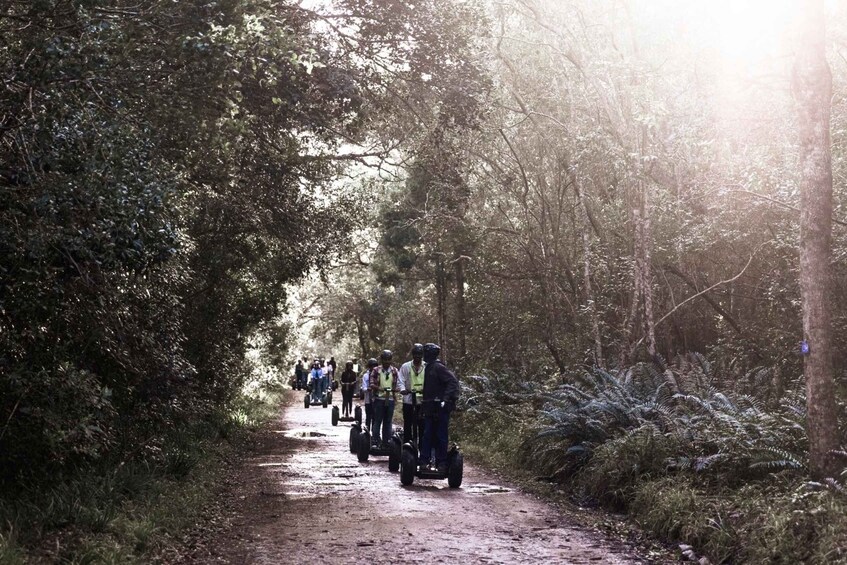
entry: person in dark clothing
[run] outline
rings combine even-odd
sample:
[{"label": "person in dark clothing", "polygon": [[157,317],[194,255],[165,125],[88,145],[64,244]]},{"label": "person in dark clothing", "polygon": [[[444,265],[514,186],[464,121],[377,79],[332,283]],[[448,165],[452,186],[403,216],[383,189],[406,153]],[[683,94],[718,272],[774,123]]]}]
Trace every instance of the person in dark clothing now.
[{"label": "person in dark clothing", "polygon": [[422,407],[425,419],[424,432],[421,442],[421,455],[420,462],[422,467],[428,465],[432,459],[433,450],[435,457],[435,467],[440,472],[446,472],[447,466],[448,431],[450,415],[455,407],[459,392],[458,381],[454,373],[449,370],[438,357],[440,353],[440,346],[433,343],[424,344],[423,359],[425,363],[424,380],[422,396],[423,400]]},{"label": "person in dark clothing", "polygon": [[295,387],[300,388],[305,387],[308,374],[308,371],[304,367],[302,361],[298,359],[295,369]]},{"label": "person in dark clothing", "polygon": [[349,417],[352,410],[352,408],[354,390],[357,380],[357,376],[353,369],[353,363],[347,361],[345,371],[340,375],[342,399],[342,412],[344,417]]}]

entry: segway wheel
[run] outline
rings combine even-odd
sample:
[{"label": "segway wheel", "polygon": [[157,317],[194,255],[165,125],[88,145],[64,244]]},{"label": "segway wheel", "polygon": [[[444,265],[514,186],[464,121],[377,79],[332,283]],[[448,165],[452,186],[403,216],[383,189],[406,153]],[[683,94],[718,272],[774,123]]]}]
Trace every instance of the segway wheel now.
[{"label": "segway wheel", "polygon": [[326,395],[325,394],[322,398],[321,404],[323,408],[326,408],[328,404]]},{"label": "segway wheel", "polygon": [[366,430],[359,435],[357,442],[358,442],[357,449],[357,457],[360,462],[367,462],[369,457],[370,447],[370,440],[371,440],[369,432]]},{"label": "segway wheel", "polygon": [[400,460],[400,480],[402,485],[407,486],[411,485],[413,483],[415,475],[415,468],[417,464],[417,459],[411,449],[402,449]]},{"label": "segway wheel", "polygon": [[332,409],[331,422],[334,427],[338,425],[339,417],[339,410],[337,406],[334,406]]},{"label": "segway wheel", "polygon": [[304,397],[304,404],[305,408],[309,408],[310,406],[310,400],[308,392]]},{"label": "segway wheel", "polygon": [[327,401],[330,405],[332,402],[332,392],[330,391],[327,395]]},{"label": "segway wheel", "polygon": [[388,470],[391,472],[396,472],[400,469],[401,461],[401,444],[396,437],[391,439],[391,447],[388,460]]},{"label": "segway wheel", "polygon": [[361,406],[356,406],[354,412],[354,414],[355,420],[361,424],[362,420],[362,410]]},{"label": "segway wheel", "polygon": [[453,456],[448,467],[448,486],[455,489],[461,487],[463,476],[463,457],[462,453],[457,451]]},{"label": "segway wheel", "polygon": [[351,453],[357,453],[357,449],[359,436],[360,432],[355,426],[351,426],[349,438],[349,447]]}]

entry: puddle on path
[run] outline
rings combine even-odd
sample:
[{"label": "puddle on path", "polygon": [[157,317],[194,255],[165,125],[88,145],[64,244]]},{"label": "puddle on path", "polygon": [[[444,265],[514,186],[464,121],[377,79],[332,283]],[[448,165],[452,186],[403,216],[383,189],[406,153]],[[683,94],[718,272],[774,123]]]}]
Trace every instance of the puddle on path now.
[{"label": "puddle on path", "polygon": [[283,432],[287,437],[296,438],[303,438],[326,437],[327,434],[320,432],[312,430],[290,430]]},{"label": "puddle on path", "polygon": [[484,495],[506,493],[512,492],[511,489],[503,487],[499,485],[489,484],[473,484],[462,487],[464,491],[470,494],[480,494]]}]

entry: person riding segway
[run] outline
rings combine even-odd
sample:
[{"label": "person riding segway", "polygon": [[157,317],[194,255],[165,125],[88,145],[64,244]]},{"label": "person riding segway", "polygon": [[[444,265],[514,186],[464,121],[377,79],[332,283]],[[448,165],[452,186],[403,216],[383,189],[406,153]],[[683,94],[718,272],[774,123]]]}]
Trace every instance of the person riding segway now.
[{"label": "person riding segway", "polygon": [[371,370],[369,385],[373,395],[374,429],[372,443],[381,447],[386,447],[391,437],[392,422],[395,405],[395,398],[398,391],[398,372],[391,362],[394,354],[389,350],[383,350],[380,356],[381,367],[377,367]]},{"label": "person riding segway", "polygon": [[463,472],[463,456],[455,445],[448,451],[448,432],[450,415],[458,397],[458,379],[438,358],[441,349],[437,344],[429,343],[424,346],[423,358],[425,365],[421,409],[424,421],[424,429],[420,441],[420,453],[418,454],[413,441],[407,441],[402,447],[400,472],[401,484],[408,486],[414,481],[414,477],[429,479],[442,479],[447,478],[449,487],[457,488],[461,485]]},{"label": "person riding segway", "polygon": [[411,349],[412,360],[405,363],[400,367],[399,374],[400,387],[403,398],[403,434],[404,440],[412,439],[418,446],[423,430],[423,421],[421,417],[420,410],[424,380],[425,363],[423,361],[423,354],[424,346],[417,342]]},{"label": "person riding segway", "polygon": [[301,390],[305,388],[306,384],[306,377],[308,373],[304,367],[302,361],[298,359],[295,368],[294,372],[295,380],[293,388],[296,390]]},{"label": "person riding segway", "polygon": [[370,455],[379,456],[388,456],[388,471],[395,472],[399,470],[402,439],[393,433],[392,422],[396,395],[399,391],[398,384],[398,370],[391,365],[392,354],[390,350],[384,350],[380,356],[382,365],[373,368],[368,376],[369,387],[372,397],[373,423],[373,441],[365,431],[360,435],[357,455],[360,462],[366,462]]},{"label": "person riding segway", "polygon": [[363,429],[360,412],[355,423],[351,427],[349,445],[351,453],[358,453],[359,441],[361,437],[367,437],[368,447],[370,444],[370,436],[372,429],[373,420],[372,397],[369,385],[369,379],[370,371],[379,365],[378,361],[374,358],[370,358],[367,362],[367,367],[361,376],[361,386],[360,390],[365,409],[365,420]]},{"label": "person riding segway", "polygon": [[327,398],[323,386],[323,376],[321,368],[317,361],[312,366],[310,373],[310,381],[307,387],[308,391],[304,399],[304,404],[305,408],[318,405],[325,407],[327,406]]},{"label": "person riding segway", "polygon": [[342,373],[340,378],[342,391],[342,409],[343,417],[350,417],[353,406],[353,400],[354,390],[357,380],[357,376],[353,369],[353,362],[346,362],[345,371]]},{"label": "person riding segway", "polygon": [[345,371],[341,374],[341,378],[342,407],[343,415],[340,415],[339,406],[333,406],[332,411],[332,425],[336,426],[340,420],[346,422],[357,420],[355,421],[361,421],[361,408],[356,406],[356,416],[351,415],[353,408],[353,398],[354,390],[357,380],[357,376],[353,369],[353,363],[347,361]]}]

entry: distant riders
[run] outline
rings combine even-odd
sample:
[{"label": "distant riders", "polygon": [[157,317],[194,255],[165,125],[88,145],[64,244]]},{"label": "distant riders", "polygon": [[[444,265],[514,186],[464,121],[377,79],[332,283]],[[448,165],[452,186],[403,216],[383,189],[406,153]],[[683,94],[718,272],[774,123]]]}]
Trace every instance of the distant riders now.
[{"label": "distant riders", "polygon": [[294,387],[298,389],[305,388],[307,380],[308,372],[303,365],[302,361],[298,359],[295,369],[295,382]]},{"label": "distant riders", "polygon": [[323,395],[323,372],[319,363],[316,359],[312,365],[310,373],[311,383],[311,389],[312,403],[320,403]]},{"label": "distant riders", "polygon": [[337,370],[337,365],[333,355],[332,355],[327,363],[327,364],[331,369],[330,375],[333,380]]},{"label": "distant riders", "polygon": [[322,385],[323,389],[323,393],[329,392],[331,383],[333,376],[332,366],[327,362],[323,360],[321,370],[322,370],[323,380]]},{"label": "distant riders", "polygon": [[459,390],[457,378],[439,359],[441,349],[439,345],[432,343],[427,343],[423,348],[423,360],[426,364],[424,374],[423,395],[424,432],[421,439],[421,452],[420,463],[422,467],[429,465],[434,451],[436,469],[440,472],[446,472],[447,466],[448,432],[450,414],[454,410]]},{"label": "distant riders", "polygon": [[395,405],[396,393],[399,392],[398,372],[391,362],[393,355],[390,350],[383,350],[380,356],[381,366],[373,368],[369,375],[369,388],[372,394],[372,403],[374,416],[373,437],[372,443],[381,447],[386,447],[391,437],[393,416]]},{"label": "distant riders", "polygon": [[420,410],[423,399],[422,395],[424,384],[424,374],[425,364],[423,360],[424,346],[419,343],[415,343],[411,350],[412,359],[401,366],[399,370],[399,378],[401,393],[403,397],[403,417],[404,437],[407,441],[412,438],[413,426],[417,432],[418,444],[423,436],[423,421],[421,417]]},{"label": "distant riders", "polygon": [[346,366],[340,377],[342,398],[342,413],[343,417],[350,417],[352,410],[354,390],[357,380],[357,376],[353,369],[353,361],[348,361]]}]

